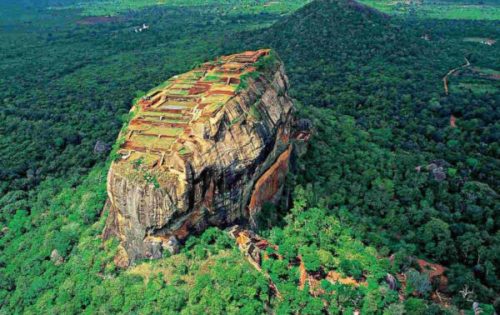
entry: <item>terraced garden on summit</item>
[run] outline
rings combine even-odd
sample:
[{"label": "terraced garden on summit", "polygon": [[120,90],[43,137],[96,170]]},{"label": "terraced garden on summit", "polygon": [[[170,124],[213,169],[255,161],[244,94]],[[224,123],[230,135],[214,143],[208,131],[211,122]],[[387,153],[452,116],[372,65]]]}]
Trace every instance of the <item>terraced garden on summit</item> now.
[{"label": "terraced garden on summit", "polygon": [[255,63],[270,53],[266,48],[223,57],[214,61],[205,63],[189,72],[174,76],[159,88],[154,89],[135,104],[132,110],[133,118],[123,134],[124,138],[118,152],[121,156],[121,162],[139,163],[149,168],[162,165],[164,160],[173,152],[177,152],[181,155],[189,155],[189,151],[182,145],[188,137],[195,137],[192,129],[194,124],[204,124],[224,106],[230,99],[236,95],[244,76],[256,71]]}]

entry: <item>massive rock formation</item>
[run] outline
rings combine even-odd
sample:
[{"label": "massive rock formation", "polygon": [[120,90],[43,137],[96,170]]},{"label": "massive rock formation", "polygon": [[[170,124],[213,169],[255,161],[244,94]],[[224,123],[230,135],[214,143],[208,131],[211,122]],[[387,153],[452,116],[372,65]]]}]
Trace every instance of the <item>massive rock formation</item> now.
[{"label": "massive rock formation", "polygon": [[179,242],[192,232],[199,232],[210,226],[226,226],[235,222],[253,222],[263,203],[278,200],[282,191],[291,151],[290,139],[293,104],[287,93],[288,81],[281,63],[270,50],[260,50],[222,57],[212,62],[208,62],[189,72],[172,78],[137,102],[131,110],[131,120],[120,134],[118,142],[119,148],[108,174],[109,215],[104,233],[105,238],[114,235],[120,239],[120,247],[116,262],[125,267],[139,258],[160,258],[164,250],[175,251]]}]

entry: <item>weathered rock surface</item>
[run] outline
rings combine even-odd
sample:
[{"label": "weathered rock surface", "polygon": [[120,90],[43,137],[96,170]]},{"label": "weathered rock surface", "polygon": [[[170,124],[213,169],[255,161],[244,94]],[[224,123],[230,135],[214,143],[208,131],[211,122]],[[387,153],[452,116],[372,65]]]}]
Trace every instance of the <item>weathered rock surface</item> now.
[{"label": "weathered rock surface", "polygon": [[105,239],[113,235],[120,239],[119,257],[114,260],[123,267],[141,258],[160,258],[163,251],[177,252],[179,242],[192,233],[201,231],[210,226],[225,226],[238,222],[252,222],[265,201],[277,201],[282,191],[292,149],[290,143],[293,104],[287,93],[288,83],[282,64],[268,49],[223,57],[213,62],[206,63],[190,72],[172,78],[162,87],[153,91],[136,104],[132,108],[133,117],[128,126],[120,133],[118,157],[112,164],[108,176],[108,190],[110,209],[104,235]]},{"label": "weathered rock surface", "polygon": [[53,261],[54,265],[58,266],[64,263],[64,259],[59,253],[56,248],[51,252],[50,259],[52,263]]}]

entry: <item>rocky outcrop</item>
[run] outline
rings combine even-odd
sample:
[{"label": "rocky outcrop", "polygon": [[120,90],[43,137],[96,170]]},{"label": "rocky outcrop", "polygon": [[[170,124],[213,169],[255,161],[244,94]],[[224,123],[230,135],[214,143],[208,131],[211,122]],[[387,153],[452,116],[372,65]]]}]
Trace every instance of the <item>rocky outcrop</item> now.
[{"label": "rocky outcrop", "polygon": [[114,261],[123,267],[139,259],[161,257],[164,251],[176,252],[178,243],[194,232],[199,232],[210,226],[225,226],[238,222],[254,223],[254,219],[265,201],[277,201],[282,191],[291,151],[290,137],[293,105],[287,93],[288,83],[282,63],[267,49],[218,58],[212,62],[206,63],[187,73],[174,77],[136,103],[131,111],[131,121],[121,132],[118,142],[119,148],[108,174],[108,191],[110,210],[103,237],[117,236],[120,240],[119,256]]},{"label": "rocky outcrop", "polygon": [[54,265],[58,266],[64,263],[64,259],[55,248],[51,253],[50,258],[51,262],[55,264]]}]

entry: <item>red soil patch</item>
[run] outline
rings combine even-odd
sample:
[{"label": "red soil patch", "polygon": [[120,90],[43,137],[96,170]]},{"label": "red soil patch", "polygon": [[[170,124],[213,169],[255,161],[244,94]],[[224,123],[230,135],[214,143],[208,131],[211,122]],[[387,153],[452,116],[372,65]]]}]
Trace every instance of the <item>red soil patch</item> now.
[{"label": "red soil patch", "polygon": [[279,190],[288,170],[288,164],[291,151],[291,146],[280,155],[275,163],[260,177],[255,185],[255,188],[250,200],[249,209],[252,213],[258,208],[262,207],[265,202],[272,200]]},{"label": "red soil patch", "polygon": [[438,264],[434,264],[418,258],[417,262],[420,268],[422,273],[424,273],[428,274],[429,278],[430,281],[437,282],[438,286],[441,291],[445,291],[447,287],[448,282],[448,278],[445,275],[446,268],[443,266]]},{"label": "red soil patch", "polygon": [[204,93],[210,90],[212,84],[198,83],[193,86],[193,87],[189,89],[189,95],[195,95]]},{"label": "red soil patch", "polygon": [[212,212],[212,207],[214,202],[215,190],[215,184],[213,180],[211,180],[207,191],[205,195],[205,197],[203,201],[204,206],[211,212]]},{"label": "red soil patch", "polygon": [[301,256],[299,254],[298,258],[300,262],[299,269],[300,273],[299,284],[299,289],[303,290],[305,286],[308,275],[306,270],[305,265],[303,261]]},{"label": "red soil patch", "polygon": [[450,125],[452,128],[456,128],[456,117],[453,115],[451,115],[450,118]]}]

